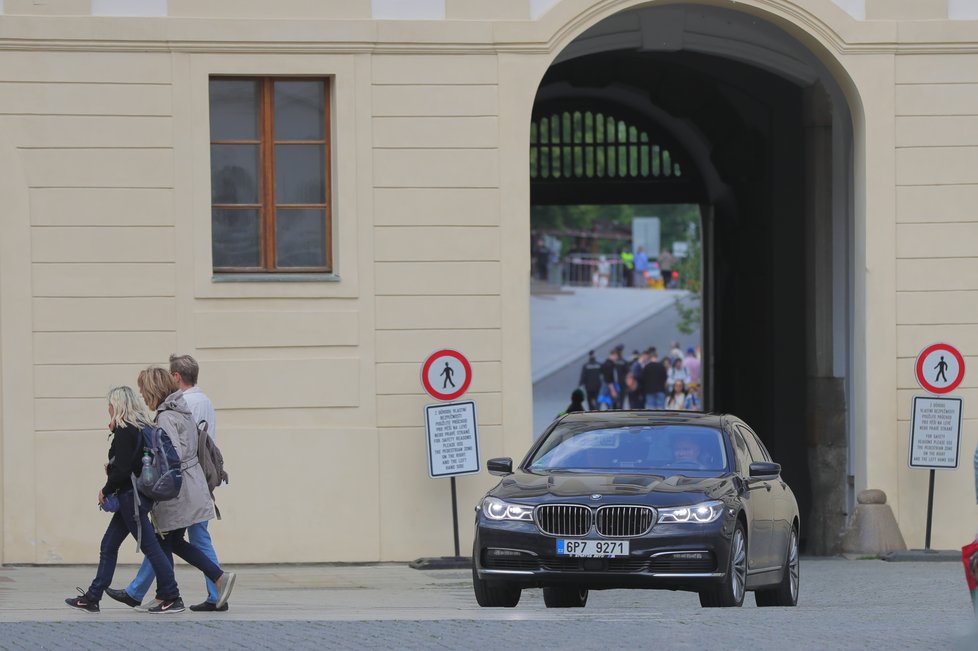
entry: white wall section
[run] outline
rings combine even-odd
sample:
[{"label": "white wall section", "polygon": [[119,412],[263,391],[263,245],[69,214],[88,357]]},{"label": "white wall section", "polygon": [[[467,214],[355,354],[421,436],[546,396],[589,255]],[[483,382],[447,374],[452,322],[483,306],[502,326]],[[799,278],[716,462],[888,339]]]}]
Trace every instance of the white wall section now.
[{"label": "white wall section", "polygon": [[372,14],[373,19],[394,20],[444,20],[446,15],[445,0],[371,0]]},{"label": "white wall section", "polygon": [[858,20],[865,20],[866,14],[865,0],[833,0],[833,2],[854,18]]},{"label": "white wall section", "polygon": [[167,16],[167,0],[91,0],[91,15],[96,16],[157,17]]}]

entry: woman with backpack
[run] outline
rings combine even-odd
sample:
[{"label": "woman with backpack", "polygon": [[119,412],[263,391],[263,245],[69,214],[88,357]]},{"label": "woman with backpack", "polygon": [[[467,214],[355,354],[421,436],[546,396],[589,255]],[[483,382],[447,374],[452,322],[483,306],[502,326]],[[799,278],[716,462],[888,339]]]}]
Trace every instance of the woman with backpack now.
[{"label": "woman with backpack", "polygon": [[[235,579],[234,572],[225,572],[198,548],[190,544],[185,538],[186,529],[193,524],[213,519],[215,515],[214,505],[203,470],[197,458],[199,432],[187,404],[169,372],[161,367],[149,367],[138,375],[139,390],[147,406],[156,412],[156,425],[166,432],[180,455],[182,475],[182,485],[176,498],[156,503],[152,512],[162,539],[161,545],[172,566],[173,553],[203,572],[216,586],[218,591],[217,610],[228,601]],[[132,607],[139,606],[141,602],[122,590],[108,589],[109,596]],[[152,604],[148,609],[152,611],[160,604]]]},{"label": "woman with backpack", "polygon": [[65,600],[69,606],[95,614],[100,611],[99,601],[111,582],[117,561],[119,547],[128,535],[132,534],[141,544],[140,548],[152,565],[157,577],[157,605],[148,611],[153,613],[180,612],[184,607],[173,572],[172,560],[168,560],[149,522],[148,513],[153,503],[145,497],[135,495],[132,475],[141,472],[142,428],[153,426],[152,419],[129,386],[112,388],[108,395],[109,429],[113,432],[106,467],[106,482],[98,494],[100,509],[114,512],[101,542],[98,570],[89,588],[78,597],[71,597]]}]

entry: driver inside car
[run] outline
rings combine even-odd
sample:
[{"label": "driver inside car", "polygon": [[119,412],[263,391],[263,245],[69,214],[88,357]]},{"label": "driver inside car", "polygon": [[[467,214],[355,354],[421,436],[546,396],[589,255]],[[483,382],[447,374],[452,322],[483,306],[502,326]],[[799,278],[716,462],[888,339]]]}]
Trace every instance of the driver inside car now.
[{"label": "driver inside car", "polygon": [[699,458],[701,451],[700,445],[694,436],[683,435],[677,437],[673,442],[673,465],[694,465],[698,466],[702,465]]}]

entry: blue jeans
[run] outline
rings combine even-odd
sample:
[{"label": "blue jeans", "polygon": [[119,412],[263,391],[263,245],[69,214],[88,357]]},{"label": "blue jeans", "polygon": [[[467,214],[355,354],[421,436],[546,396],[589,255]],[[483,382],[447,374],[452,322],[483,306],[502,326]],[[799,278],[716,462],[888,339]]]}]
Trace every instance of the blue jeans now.
[{"label": "blue jeans", "polygon": [[[119,548],[128,535],[137,536],[137,524],[134,515],[134,493],[130,490],[118,494],[120,506],[118,511],[114,513],[101,542],[99,564],[96,576],[88,590],[88,595],[95,600],[100,600],[105,589],[110,586],[116,566]],[[141,498],[139,509],[139,521],[142,531],[142,543],[141,550],[145,556],[144,561],[159,578],[156,597],[167,601],[178,598],[180,594],[174,575],[172,564],[168,559],[157,538],[148,517],[148,507],[151,503],[145,498]]]},{"label": "blue jeans", "polygon": [[645,409],[664,409],[666,396],[664,392],[657,392],[655,393],[650,393],[646,394],[646,398]]},{"label": "blue jeans", "polygon": [[[190,544],[183,540],[183,528],[167,533],[162,546],[164,554],[168,557],[172,568],[172,552],[176,554],[205,573],[208,593],[207,602],[216,603],[218,598],[217,588],[214,582],[222,573],[207,530],[207,521],[193,525],[189,528]],[[135,599],[142,601],[152,584],[155,577],[154,567],[144,561],[132,582],[125,589],[128,594]],[[199,534],[202,529],[203,537]]]}]

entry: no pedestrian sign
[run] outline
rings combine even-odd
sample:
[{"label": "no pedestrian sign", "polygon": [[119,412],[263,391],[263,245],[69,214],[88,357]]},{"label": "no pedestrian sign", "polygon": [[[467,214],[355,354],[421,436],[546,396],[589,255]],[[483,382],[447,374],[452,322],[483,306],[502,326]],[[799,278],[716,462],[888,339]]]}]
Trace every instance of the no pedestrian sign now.
[{"label": "no pedestrian sign", "polygon": [[454,350],[444,349],[432,353],[422,365],[421,374],[421,381],[425,391],[435,399],[446,401],[454,400],[462,396],[466,391],[471,383],[472,375],[471,365],[465,356]]},{"label": "no pedestrian sign", "polygon": [[963,380],[965,369],[964,359],[960,352],[954,347],[945,343],[936,343],[927,347],[918,355],[915,365],[915,376],[919,385],[930,393],[939,394],[949,393],[958,387]]}]

